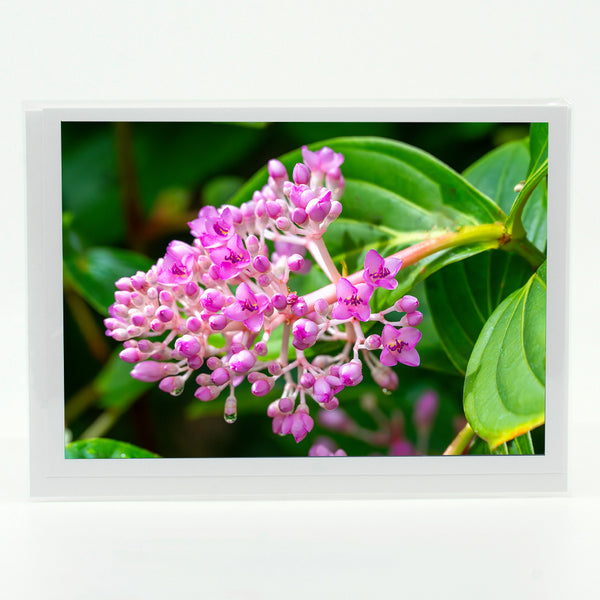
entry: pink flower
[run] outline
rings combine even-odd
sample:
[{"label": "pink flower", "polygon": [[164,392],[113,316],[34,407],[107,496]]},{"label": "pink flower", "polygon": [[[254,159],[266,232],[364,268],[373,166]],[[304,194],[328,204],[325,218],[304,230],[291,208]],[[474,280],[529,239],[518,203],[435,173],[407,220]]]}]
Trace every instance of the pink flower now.
[{"label": "pink flower", "polygon": [[304,162],[310,169],[313,173],[317,172],[326,173],[340,167],[344,161],[344,156],[340,153],[336,153],[330,148],[324,147],[315,152],[309,151],[307,146],[302,146],[302,154]]},{"label": "pink flower", "polygon": [[205,248],[214,248],[224,245],[234,235],[235,231],[233,223],[233,216],[230,208],[224,208],[221,212],[207,217],[204,222],[205,233],[199,236],[202,244]]},{"label": "pink flower", "polygon": [[333,309],[332,314],[333,319],[345,320],[354,317],[361,321],[367,321],[371,314],[370,307],[368,303],[373,293],[373,288],[364,284],[354,287],[348,279],[342,278],[337,282],[336,292],[338,300]]},{"label": "pink flower", "polygon": [[420,363],[420,358],[415,348],[422,335],[420,331],[411,327],[403,327],[397,329],[389,325],[385,325],[382,334],[382,343],[383,347],[380,358],[382,364],[388,366],[393,366],[400,363],[410,366],[418,366]]},{"label": "pink flower", "polygon": [[224,280],[232,278],[236,276],[246,267],[250,264],[251,260],[250,254],[246,249],[239,235],[235,235],[228,240],[226,245],[209,251],[209,255],[215,266],[217,266],[219,271],[219,277]]},{"label": "pink flower", "polygon": [[303,440],[312,429],[314,425],[314,421],[308,413],[308,409],[303,405],[299,405],[295,413],[285,416],[281,425],[281,433],[284,435],[291,433],[297,443]]},{"label": "pink flower", "polygon": [[238,286],[236,293],[236,302],[233,304],[224,308],[223,311],[228,318],[237,321],[242,321],[246,327],[252,331],[257,332],[261,329],[264,319],[263,313],[269,307],[270,303],[268,297],[263,294],[255,295],[249,285],[245,281]]},{"label": "pink flower", "polygon": [[385,259],[374,250],[370,249],[366,255],[364,265],[365,269],[363,275],[365,282],[375,287],[382,287],[389,290],[393,290],[397,287],[398,283],[395,278],[402,265],[402,260],[394,258],[389,258]]},{"label": "pink flower", "polygon": [[197,255],[197,250],[191,246],[183,242],[175,240],[171,242],[167,248],[167,252],[163,260],[157,279],[159,283],[173,285],[188,283],[192,278],[194,265]]}]

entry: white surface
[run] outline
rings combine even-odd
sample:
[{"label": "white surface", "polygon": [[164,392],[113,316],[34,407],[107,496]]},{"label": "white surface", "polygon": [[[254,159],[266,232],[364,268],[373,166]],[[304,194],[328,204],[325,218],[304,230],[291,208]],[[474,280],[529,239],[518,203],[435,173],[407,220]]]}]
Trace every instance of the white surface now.
[{"label": "white surface", "polygon": [[[364,598],[415,593],[412,597],[595,598],[596,542],[600,534],[597,433],[600,420],[597,379],[598,301],[599,293],[597,231],[600,215],[597,189],[600,79],[599,4],[585,1],[416,2],[376,1],[261,3],[269,13],[246,1],[149,3],[140,1],[91,3],[0,0],[0,153],[3,217],[1,221],[3,293],[0,297],[4,344],[1,365],[0,437],[18,439],[2,449],[0,496],[0,589],[7,598],[66,599],[87,598],[214,598],[315,597]],[[571,305],[571,439],[572,497],[512,500],[300,503],[204,503],[26,504],[25,442],[27,423],[23,100],[127,100],[312,99],[525,98],[566,97],[573,102]]]}]

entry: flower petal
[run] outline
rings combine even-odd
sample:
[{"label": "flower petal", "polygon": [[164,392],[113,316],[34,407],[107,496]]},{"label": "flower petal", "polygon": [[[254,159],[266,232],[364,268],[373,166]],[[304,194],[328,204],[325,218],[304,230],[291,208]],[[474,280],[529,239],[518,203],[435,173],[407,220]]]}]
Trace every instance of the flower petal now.
[{"label": "flower petal", "polygon": [[405,350],[398,354],[398,361],[408,366],[412,366],[414,367],[419,366],[420,362],[420,358],[417,349],[411,349]]}]

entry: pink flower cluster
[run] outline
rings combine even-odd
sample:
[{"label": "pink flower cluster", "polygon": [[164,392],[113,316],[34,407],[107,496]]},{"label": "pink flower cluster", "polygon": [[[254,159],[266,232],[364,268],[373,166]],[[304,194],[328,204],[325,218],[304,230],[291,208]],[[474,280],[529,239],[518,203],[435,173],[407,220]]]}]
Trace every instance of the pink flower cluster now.
[{"label": "pink flower cluster", "polygon": [[[313,429],[307,396],[328,412],[339,407],[338,393],[361,382],[364,360],[378,385],[393,391],[398,385],[397,374],[390,368],[398,362],[416,367],[420,361],[415,347],[422,334],[415,328],[422,318],[416,298],[407,295],[386,310],[373,314],[369,302],[375,288],[394,289],[401,260],[382,257],[374,249],[367,252],[361,284],[340,276],[323,241],[323,235],[343,210],[340,200],[345,185],[340,169],[345,157],[326,147],[314,153],[303,147],[303,162],[295,165],[291,181],[283,164],[275,159],[268,162],[269,182],[246,203],[239,206],[204,207],[189,225],[194,242],[171,241],[164,257],[148,270],[116,281],[115,301],[105,322],[107,335],[124,343],[120,358],[134,365],[130,375],[142,381],[159,382],[160,389],[175,396],[181,393],[187,381],[195,373],[195,396],[201,401],[213,401],[225,392],[224,418],[229,422],[237,420],[236,388],[247,379],[255,396],[267,396],[281,379],[284,383],[278,399],[270,404],[266,413],[273,419],[273,432],[283,435],[291,434],[298,443]],[[307,251],[336,286],[337,302],[321,297],[309,302],[288,289],[289,275],[306,273],[311,265]],[[342,352],[334,356],[318,354],[310,360],[304,353],[321,340],[342,340],[345,344]],[[364,337],[360,323],[376,320],[384,325],[381,333]],[[400,321],[391,324],[384,315],[395,310],[407,313]],[[276,359],[271,355],[275,332],[283,330]],[[379,361],[371,353],[381,347]]]}]

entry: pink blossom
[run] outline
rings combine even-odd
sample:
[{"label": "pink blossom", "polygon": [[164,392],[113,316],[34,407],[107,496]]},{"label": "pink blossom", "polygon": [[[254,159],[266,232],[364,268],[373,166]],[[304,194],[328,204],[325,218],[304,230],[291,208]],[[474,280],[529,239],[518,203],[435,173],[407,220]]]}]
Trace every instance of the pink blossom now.
[{"label": "pink blossom", "polygon": [[270,305],[268,297],[264,294],[255,294],[246,282],[242,282],[238,287],[236,291],[236,301],[233,305],[228,306],[223,309],[224,314],[230,319],[237,321],[242,321],[247,328],[256,332],[260,330],[263,324],[264,318],[263,314]]},{"label": "pink blossom", "polygon": [[410,366],[418,366],[420,363],[420,358],[415,348],[422,335],[420,331],[411,327],[403,327],[397,329],[389,325],[385,325],[382,334],[382,343],[383,347],[380,358],[382,364],[388,366],[393,366],[400,363]]},{"label": "pink blossom", "polygon": [[308,150],[307,146],[302,146],[302,154],[304,162],[310,169],[313,173],[317,172],[326,173],[340,167],[344,161],[344,156],[340,153],[335,153],[330,147],[324,147],[315,152]]},{"label": "pink blossom", "polygon": [[333,319],[345,320],[354,317],[361,321],[366,321],[370,318],[371,310],[368,303],[373,293],[373,287],[364,284],[354,287],[347,278],[342,278],[337,282],[336,292],[338,301],[333,308],[332,315]]},{"label": "pink blossom", "polygon": [[218,269],[219,277],[224,280],[232,278],[236,276],[246,267],[250,264],[251,260],[250,254],[246,249],[239,235],[235,235],[228,240],[226,245],[209,251],[210,258]]},{"label": "pink blossom", "polygon": [[171,242],[167,248],[167,252],[163,260],[159,271],[158,278],[158,283],[174,285],[186,283],[190,281],[193,275],[194,269],[194,265],[197,255],[197,250],[191,246],[183,242],[175,240]]},{"label": "pink blossom", "polygon": [[365,269],[363,275],[365,282],[375,287],[382,287],[389,290],[393,290],[397,287],[398,283],[395,278],[402,265],[402,260],[394,258],[390,258],[384,259],[376,250],[370,249],[366,255],[364,265]]}]

